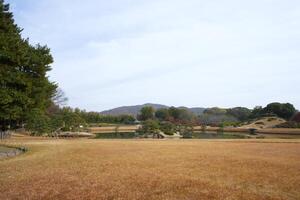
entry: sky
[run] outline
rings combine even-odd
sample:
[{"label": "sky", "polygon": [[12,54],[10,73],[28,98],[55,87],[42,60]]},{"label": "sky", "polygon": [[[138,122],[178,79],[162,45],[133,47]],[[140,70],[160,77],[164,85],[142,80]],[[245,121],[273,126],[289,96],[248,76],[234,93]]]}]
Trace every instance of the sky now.
[{"label": "sky", "polygon": [[251,108],[257,105],[264,106],[271,102],[290,102],[300,109],[300,0],[253,0],[249,1],[233,0],[88,0],[25,0],[5,0],[10,4],[17,24],[24,29],[22,35],[33,44],[39,43],[50,47],[54,58],[53,69],[49,74],[51,81],[57,82],[69,98],[68,105],[91,111],[100,111],[124,105],[136,105],[146,103],[157,103],[175,106],[202,107],[230,107],[243,106]]}]

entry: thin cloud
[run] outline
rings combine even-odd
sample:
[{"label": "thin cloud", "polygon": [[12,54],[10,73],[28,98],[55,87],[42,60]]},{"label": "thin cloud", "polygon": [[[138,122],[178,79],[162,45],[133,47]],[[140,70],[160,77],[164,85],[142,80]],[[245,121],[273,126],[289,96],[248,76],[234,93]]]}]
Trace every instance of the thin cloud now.
[{"label": "thin cloud", "polygon": [[24,30],[23,35],[30,38],[31,42],[45,44],[51,47],[55,60],[50,76],[52,80],[57,81],[69,97],[71,106],[81,107],[90,110],[101,110],[125,104],[132,104],[155,101],[172,105],[199,106],[248,106],[263,105],[271,101],[293,102],[299,109],[300,95],[296,91],[300,90],[300,84],[298,79],[300,59],[300,2],[295,0],[281,1],[258,0],[250,1],[207,1],[191,0],[187,1],[171,0],[136,1],[132,0],[117,0],[107,1],[89,0],[84,2],[77,0],[43,0],[39,1],[33,0],[22,1],[10,0],[17,22]]}]

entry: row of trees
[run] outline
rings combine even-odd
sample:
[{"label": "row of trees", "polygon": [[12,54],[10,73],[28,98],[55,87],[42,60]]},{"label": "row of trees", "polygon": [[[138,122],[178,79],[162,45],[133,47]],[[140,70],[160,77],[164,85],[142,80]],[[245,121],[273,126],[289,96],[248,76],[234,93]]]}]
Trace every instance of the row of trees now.
[{"label": "row of trees", "polygon": [[[284,116],[289,117],[294,115],[296,111],[291,104],[279,104],[282,106],[278,110],[278,103],[272,103],[263,108],[256,107],[256,108],[252,110],[241,107],[226,109],[216,108],[210,108],[205,110],[202,115],[197,116],[185,108],[176,108],[174,107],[157,109],[147,106],[142,108],[137,118],[142,122],[143,128],[139,131],[144,132],[153,132],[160,130],[167,134],[171,134],[180,130],[192,127],[196,125],[209,125],[222,126],[237,125],[241,122],[244,122],[256,118],[273,115]],[[78,108],[74,109],[67,107],[61,108],[53,103],[52,106],[48,107],[46,114],[37,109],[33,109],[30,116],[28,117],[27,124],[28,129],[33,131],[37,134],[45,132],[52,132],[60,128],[64,130],[77,130],[80,126],[84,127],[93,124],[99,125],[99,123],[120,124],[132,124],[136,123],[135,117],[130,115],[121,115],[117,116],[105,115],[95,112],[87,112]],[[62,103],[65,98],[60,92],[59,96],[55,98],[55,99]],[[289,112],[289,115],[285,114]]]},{"label": "row of trees", "polygon": [[237,125],[241,122],[246,122],[258,118],[269,116],[276,116],[284,119],[289,120],[297,113],[297,111],[292,104],[288,103],[279,103],[275,102],[269,104],[265,107],[258,106],[253,109],[252,110],[244,107],[237,107],[228,109],[214,108],[210,108],[205,110],[202,115],[198,116],[201,123],[213,125],[226,124]]},{"label": "row of trees", "polygon": [[29,117],[26,123],[26,128],[32,132],[33,134],[38,135],[45,133],[51,133],[59,130],[66,131],[78,131],[92,124],[96,124],[98,127],[100,123],[119,124],[131,124],[135,123],[135,118],[130,115],[108,116],[102,115],[96,112],[87,112],[83,110],[77,109],[79,108],[74,109],[70,107],[60,107],[55,104],[48,108],[46,114],[42,113],[37,110],[34,114]]},{"label": "row of trees", "polygon": [[152,107],[151,106],[147,106],[142,108],[138,116],[137,115],[138,120],[143,121],[156,119],[160,121],[168,121],[176,124],[181,123],[179,124],[190,123],[195,123],[197,122],[197,118],[193,113],[188,110],[184,108],[177,108],[173,107],[167,108],[163,108],[156,110]]},{"label": "row of trees", "polygon": [[75,109],[75,112],[79,114],[80,117],[84,119],[86,123],[106,123],[125,124],[131,124],[135,123],[136,120],[134,116],[130,115],[119,115],[115,116],[111,115],[103,115],[97,112],[87,112],[83,110]]},{"label": "row of trees", "polygon": [[231,125],[236,126],[243,122],[252,120],[256,118],[260,118],[266,116],[277,116],[289,120],[297,112],[293,105],[289,103],[271,103],[264,107],[256,107],[252,110],[244,107],[238,107],[226,109],[219,108],[215,107],[206,109],[201,115],[197,116],[195,115],[187,109],[183,108],[177,108],[173,107],[154,110],[154,108],[148,106],[141,109],[138,119],[142,121],[146,121],[153,125],[153,122],[150,123],[149,120],[156,120],[158,125],[162,123],[162,127],[166,127],[163,125],[167,123],[167,127],[171,127],[170,124],[197,125],[203,125],[226,126]]},{"label": "row of trees", "polygon": [[[240,123],[267,116],[277,116],[289,120],[293,116],[293,120],[296,121],[300,116],[294,114],[297,112],[293,105],[288,103],[283,104],[279,103],[272,103],[264,107],[256,107],[252,110],[244,107],[237,107],[228,109],[224,109],[215,107],[206,109],[201,115],[197,116],[195,115],[187,109],[183,108],[178,108],[172,107],[168,108],[164,108],[156,110],[153,108],[148,106],[142,108],[137,118],[142,121],[142,127],[137,131],[141,134],[154,134],[158,131],[162,131],[166,134],[172,134],[179,131],[182,135],[192,133],[193,126],[198,125],[228,126],[238,126]],[[285,124],[284,126],[289,126],[294,125],[291,127],[298,127],[299,125],[294,122]]]}]

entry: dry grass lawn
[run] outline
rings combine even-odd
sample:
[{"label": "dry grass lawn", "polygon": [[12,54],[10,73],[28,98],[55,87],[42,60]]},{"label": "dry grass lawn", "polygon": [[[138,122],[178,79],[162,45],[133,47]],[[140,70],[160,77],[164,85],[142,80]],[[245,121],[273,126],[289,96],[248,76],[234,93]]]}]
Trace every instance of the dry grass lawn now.
[{"label": "dry grass lawn", "polygon": [[27,146],[30,150],[21,156],[0,160],[0,199],[131,199],[176,199],[180,200],[189,199],[289,199],[300,199],[300,140],[166,140],[96,140],[88,139],[66,140],[58,140],[26,138],[18,138],[8,143]]}]

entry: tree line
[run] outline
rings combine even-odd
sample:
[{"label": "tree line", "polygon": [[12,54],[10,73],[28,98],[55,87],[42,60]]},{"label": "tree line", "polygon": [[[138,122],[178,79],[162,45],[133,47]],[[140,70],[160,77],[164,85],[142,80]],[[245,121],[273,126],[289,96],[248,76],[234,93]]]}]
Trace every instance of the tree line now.
[{"label": "tree line", "polygon": [[26,124],[26,128],[31,131],[35,135],[40,135],[44,133],[51,133],[57,131],[80,131],[85,129],[86,127],[94,125],[97,126],[113,124],[134,124],[136,119],[130,115],[121,115],[117,116],[103,115],[99,113],[95,112],[88,112],[84,110],[80,110],[78,107],[74,109],[70,107],[60,107],[56,105],[53,105],[47,109],[46,114],[38,114],[32,115],[29,119]]},{"label": "tree line", "polygon": [[161,121],[168,121],[174,123],[178,123],[185,124],[183,123],[208,124],[218,124],[224,122],[244,122],[258,118],[269,116],[276,116],[288,120],[292,118],[297,112],[297,111],[293,105],[289,103],[279,103],[275,102],[269,104],[265,107],[258,106],[253,109],[249,109],[244,107],[238,107],[226,109],[216,107],[210,108],[205,109],[203,113],[197,116],[193,113],[187,109],[183,108],[174,108],[176,107],[164,108],[155,110],[154,108],[148,106],[141,109],[140,114],[136,117],[140,120],[143,121],[151,119],[155,119]]},{"label": "tree line", "polygon": [[289,103],[279,103],[275,102],[269,104],[265,107],[258,106],[253,109],[249,109],[244,107],[238,107],[226,109],[216,107],[205,109],[203,113],[197,116],[187,109],[183,108],[174,108],[176,107],[164,108],[155,110],[154,108],[148,106],[141,109],[140,114],[136,117],[142,121],[142,126],[139,131],[141,134],[150,133],[154,133],[160,130],[166,133],[172,133],[176,132],[187,133],[195,126],[208,126],[206,125],[222,127],[227,126],[238,126],[242,123],[251,121],[258,118],[274,116],[282,118],[290,122],[288,122],[278,127],[294,128],[298,128],[300,124],[295,120],[299,120],[299,114],[295,114],[298,112],[293,105]]}]

